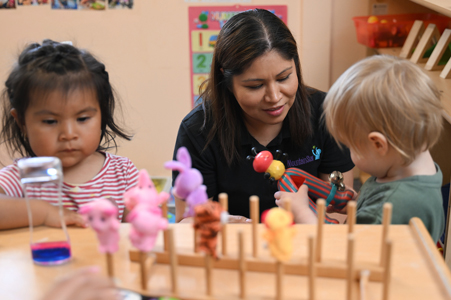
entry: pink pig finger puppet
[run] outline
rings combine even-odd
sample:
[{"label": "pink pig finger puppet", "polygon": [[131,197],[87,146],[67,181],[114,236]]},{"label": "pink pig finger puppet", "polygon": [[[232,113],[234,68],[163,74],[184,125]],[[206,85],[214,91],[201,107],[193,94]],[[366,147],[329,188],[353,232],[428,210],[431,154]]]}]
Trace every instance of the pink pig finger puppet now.
[{"label": "pink pig finger puppet", "polygon": [[208,199],[206,192],[206,188],[203,184],[202,186],[203,180],[201,173],[196,169],[192,167],[191,158],[188,151],[185,147],[180,147],[177,152],[177,161],[170,161],[165,163],[165,168],[180,171],[174,183],[174,186],[172,192],[174,196],[180,199],[185,200],[188,206],[184,214],[184,217],[194,216],[194,206],[205,203]]},{"label": "pink pig finger puppet", "polygon": [[156,211],[161,211],[158,206],[160,205],[168,200],[170,195],[166,192],[160,192],[159,194],[156,188],[145,169],[139,170],[139,172],[137,185],[124,193],[124,201],[126,206],[129,211],[133,210],[135,206],[141,203],[146,203]]},{"label": "pink pig finger puppet", "polygon": [[161,212],[154,210],[154,208],[145,203],[140,203],[134,207],[134,209],[127,215],[127,220],[131,225],[130,233],[129,235],[132,245],[142,252],[149,252],[154,247],[159,231],[164,230],[168,227],[168,222],[167,218],[162,217]]},{"label": "pink pig finger puppet", "polygon": [[90,227],[96,232],[99,243],[99,251],[102,253],[113,253],[118,250],[119,236],[119,231],[120,223],[117,217],[118,215],[118,208],[110,201],[103,198],[99,198],[79,208],[79,213],[83,215]]}]

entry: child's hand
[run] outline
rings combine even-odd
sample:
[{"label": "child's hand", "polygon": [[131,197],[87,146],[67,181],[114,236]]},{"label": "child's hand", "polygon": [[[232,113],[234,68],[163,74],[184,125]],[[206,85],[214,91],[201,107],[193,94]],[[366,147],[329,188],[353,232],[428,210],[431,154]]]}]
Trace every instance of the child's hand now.
[{"label": "child's hand", "polygon": [[[84,219],[81,215],[76,212],[63,208],[64,220],[67,226],[68,225],[74,225],[80,227],[87,227],[86,223]],[[46,217],[44,220],[44,225],[51,227],[61,227],[61,223],[59,217],[59,208],[56,206],[50,205],[49,209],[48,209]]]},{"label": "child's hand", "polygon": [[291,208],[295,222],[298,223],[306,223],[311,224],[317,222],[317,218],[315,214],[309,207],[308,186],[303,184],[296,193],[283,192],[279,191],[274,194],[276,204],[280,207],[284,207],[285,202],[287,199],[291,200]]},{"label": "child's hand", "polygon": [[[340,209],[338,209],[331,205],[330,205],[326,208],[326,212],[328,213],[332,213],[347,214],[347,205],[344,207]],[[346,190],[350,190],[353,191],[354,194],[351,200],[349,201],[357,201],[358,195],[358,194],[354,189],[350,188],[346,188]]]},{"label": "child's hand", "polygon": [[109,300],[120,299],[118,290],[115,287],[112,281],[108,278],[97,274],[99,272],[97,267],[87,267],[75,271],[55,281],[53,285],[42,298],[42,300],[71,300],[75,299],[80,300]]},{"label": "child's hand", "polygon": [[290,200],[291,204],[291,207],[293,212],[305,209],[308,209],[309,204],[308,191],[308,186],[306,185],[302,185],[299,189],[297,193],[284,192],[280,191],[276,192],[274,196],[276,200],[275,202],[277,206],[284,208],[287,200]]}]

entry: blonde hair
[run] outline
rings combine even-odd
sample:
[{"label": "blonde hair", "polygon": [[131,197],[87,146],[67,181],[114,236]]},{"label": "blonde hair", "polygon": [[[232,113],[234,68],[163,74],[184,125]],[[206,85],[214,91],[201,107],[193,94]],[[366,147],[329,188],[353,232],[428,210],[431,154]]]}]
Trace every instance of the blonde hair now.
[{"label": "blonde hair", "polygon": [[418,153],[426,150],[433,146],[439,138],[442,127],[442,105],[440,101],[440,92],[429,77],[419,67],[407,60],[385,55],[376,55],[364,59],[350,67],[333,85],[327,95],[323,105],[324,109],[323,118],[325,119],[327,128],[336,141],[343,143],[357,152],[362,151],[362,137],[367,135],[371,132],[379,132],[386,137],[390,145],[400,153],[404,160],[405,164],[410,164]]}]

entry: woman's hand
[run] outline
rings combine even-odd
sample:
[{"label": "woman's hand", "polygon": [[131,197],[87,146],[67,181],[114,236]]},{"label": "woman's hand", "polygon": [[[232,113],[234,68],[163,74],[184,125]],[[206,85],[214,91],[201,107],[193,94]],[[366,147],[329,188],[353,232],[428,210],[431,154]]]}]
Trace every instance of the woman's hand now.
[{"label": "woman's hand", "polygon": [[243,216],[235,215],[229,215],[228,218],[228,223],[252,223],[252,220]]},{"label": "woman's hand", "polygon": [[296,193],[283,192],[279,191],[274,194],[276,205],[280,207],[285,207],[287,201],[289,200],[291,203],[291,210],[293,214],[294,221],[297,223],[302,223],[313,224],[317,222],[317,217],[315,213],[309,208],[308,187],[307,185],[303,184]]},{"label": "woman's hand", "polygon": [[[233,215],[229,215],[228,218],[228,223],[250,223],[253,221],[243,216]],[[193,217],[188,217],[183,219],[178,223],[193,223],[194,221]]]}]

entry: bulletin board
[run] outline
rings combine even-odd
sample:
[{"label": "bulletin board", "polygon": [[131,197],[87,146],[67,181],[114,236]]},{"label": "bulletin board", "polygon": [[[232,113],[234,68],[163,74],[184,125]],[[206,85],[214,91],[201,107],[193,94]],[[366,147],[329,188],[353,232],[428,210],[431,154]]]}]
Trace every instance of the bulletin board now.
[{"label": "bulletin board", "polygon": [[199,102],[200,86],[208,78],[213,55],[213,51],[215,46],[217,37],[222,26],[233,16],[241,12],[257,8],[265,9],[270,11],[280,18],[287,25],[287,5],[249,6],[243,6],[235,5],[233,6],[201,6],[189,7],[189,23],[190,57],[191,89],[191,98],[193,107]]}]

